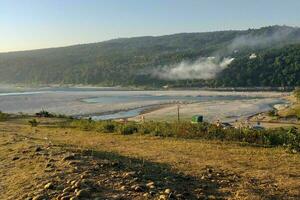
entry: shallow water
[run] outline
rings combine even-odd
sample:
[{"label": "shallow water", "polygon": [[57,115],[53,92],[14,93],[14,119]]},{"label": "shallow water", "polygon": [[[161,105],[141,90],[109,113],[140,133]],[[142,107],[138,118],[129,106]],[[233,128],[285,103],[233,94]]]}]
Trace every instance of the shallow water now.
[{"label": "shallow water", "polygon": [[[179,103],[198,103],[202,113],[206,115],[208,120],[216,115],[221,116],[243,116],[271,109],[273,104],[287,103],[281,99],[282,93],[272,92],[216,92],[196,90],[186,91],[130,91],[118,90],[114,88],[55,88],[17,89],[0,89],[0,108],[3,112],[14,113],[22,112],[31,114],[38,112],[42,109],[59,114],[63,114],[77,116],[91,117],[96,120],[127,118],[136,116],[145,110],[162,104]],[[224,103],[226,103],[226,109],[224,109]],[[191,112],[189,109],[184,112]]]}]

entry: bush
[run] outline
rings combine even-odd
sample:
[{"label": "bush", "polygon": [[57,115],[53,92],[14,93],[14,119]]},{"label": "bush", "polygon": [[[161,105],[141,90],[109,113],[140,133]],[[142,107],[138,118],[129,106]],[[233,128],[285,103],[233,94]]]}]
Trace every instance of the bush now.
[{"label": "bush", "polygon": [[300,87],[298,87],[293,91],[295,92],[293,92],[295,97],[296,97],[299,102],[300,100]]},{"label": "bush", "polygon": [[141,124],[134,122],[130,122],[126,124],[122,124],[112,121],[98,121],[98,122],[87,120],[72,120],[71,125],[86,131],[95,130],[99,132],[110,133],[117,132],[123,135],[128,135],[136,133],[145,134],[149,134],[162,137],[170,137],[187,138],[229,141],[245,142],[253,144],[277,146],[287,146],[293,149],[300,149],[300,133],[296,128],[286,129],[282,128],[262,130],[256,130],[247,128],[237,129],[233,128],[223,129],[212,124],[206,123],[202,123],[192,124],[189,122],[146,122]]},{"label": "bush", "polygon": [[115,122],[111,121],[106,121],[102,122],[97,122],[98,126],[99,126],[98,131],[106,133],[112,133],[116,131],[117,131],[117,124]]},{"label": "bush", "polygon": [[73,120],[70,125],[71,127],[78,128],[82,130],[87,131],[95,130],[96,126],[95,122],[94,121],[86,120],[80,119],[82,120]]},{"label": "bush", "polygon": [[37,127],[39,123],[38,122],[36,119],[33,119],[28,121],[32,128],[33,127]]},{"label": "bush", "polygon": [[6,121],[9,117],[9,115],[0,111],[0,121]]},{"label": "bush", "polygon": [[47,111],[43,110],[42,110],[34,115],[38,116],[36,117],[54,117],[54,115]]},{"label": "bush", "polygon": [[138,127],[133,123],[129,123],[131,124],[126,124],[120,127],[120,131],[119,129],[120,134],[124,135],[128,135],[133,134],[137,132],[138,132]]},{"label": "bush", "polygon": [[273,117],[274,117],[278,116],[277,112],[273,109],[267,112],[268,116]]}]

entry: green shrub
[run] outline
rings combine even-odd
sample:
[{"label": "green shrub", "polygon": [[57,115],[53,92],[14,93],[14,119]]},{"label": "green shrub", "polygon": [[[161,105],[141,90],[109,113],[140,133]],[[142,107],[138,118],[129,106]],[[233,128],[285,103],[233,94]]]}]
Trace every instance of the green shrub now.
[{"label": "green shrub", "polygon": [[32,128],[33,127],[37,127],[39,123],[36,119],[33,119],[28,121]]},{"label": "green shrub", "polygon": [[0,121],[6,121],[9,117],[9,115],[0,111]]},{"label": "green shrub", "polygon": [[82,119],[80,120],[73,120],[70,125],[71,127],[78,128],[85,131],[90,131],[95,130],[96,126],[96,123],[93,121]]},{"label": "green shrub", "polygon": [[300,100],[300,87],[298,87],[293,91],[295,92],[293,92],[295,97],[296,97],[299,102]]},{"label": "green shrub", "polygon": [[99,126],[98,130],[99,132],[110,133],[116,132],[118,127],[117,123],[112,121],[100,121],[98,122],[97,123],[98,128]]},{"label": "green shrub", "polygon": [[131,123],[127,124],[126,124],[120,127],[120,131],[119,129],[120,134],[124,135],[128,135],[133,134],[137,132],[138,132],[138,127],[135,125],[137,124]]},{"label": "green shrub", "polygon": [[145,134],[149,134],[161,137],[169,137],[203,139],[214,140],[231,141],[244,142],[261,145],[281,146],[285,145],[293,149],[299,149],[296,151],[300,151],[300,134],[298,130],[294,128],[288,129],[281,128],[262,130],[256,130],[247,128],[235,129],[236,128],[223,129],[212,124],[206,123],[201,123],[193,124],[189,122],[148,122],[142,123],[130,122],[126,124],[122,124],[112,121],[99,121],[97,122],[89,120],[71,120],[71,127],[74,127],[89,131],[91,130],[95,130],[99,132],[110,133],[117,132],[123,135],[128,135],[136,133]]}]

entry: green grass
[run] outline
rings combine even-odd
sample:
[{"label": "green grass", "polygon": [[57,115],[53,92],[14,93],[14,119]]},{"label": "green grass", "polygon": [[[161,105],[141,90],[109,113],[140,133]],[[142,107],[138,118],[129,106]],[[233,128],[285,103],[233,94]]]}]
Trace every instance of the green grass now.
[{"label": "green grass", "polygon": [[213,124],[203,123],[193,124],[189,122],[144,122],[146,123],[129,122],[125,124],[112,121],[101,121],[77,120],[72,120],[69,125],[73,128],[77,128],[86,131],[95,131],[103,133],[117,133],[125,135],[128,135],[136,133],[144,135],[149,135],[163,137],[169,137],[191,139],[201,139],[212,140],[229,141],[242,142],[265,146],[286,146],[291,149],[300,150],[300,132],[294,128],[281,128],[261,130],[255,130],[247,128],[235,129],[236,128],[227,129],[223,129]]},{"label": "green grass", "polygon": [[0,121],[4,121],[8,120],[9,116],[9,114],[4,113],[0,111]]}]

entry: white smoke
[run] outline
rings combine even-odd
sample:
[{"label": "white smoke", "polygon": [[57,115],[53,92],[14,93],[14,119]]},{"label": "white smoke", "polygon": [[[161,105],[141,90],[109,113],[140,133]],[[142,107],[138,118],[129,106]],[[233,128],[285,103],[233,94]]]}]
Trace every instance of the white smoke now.
[{"label": "white smoke", "polygon": [[[295,33],[300,30],[289,27],[285,27],[272,32],[267,32],[255,35],[251,32],[245,35],[240,36],[235,38],[232,42],[228,47],[228,49],[234,50],[235,49],[246,47],[265,47],[276,43],[280,43],[288,40]],[[300,40],[300,38],[298,37],[294,37],[295,42]]]},{"label": "white smoke", "polygon": [[[285,43],[292,36],[298,35],[299,29],[295,29],[290,27],[278,28],[274,27],[272,32],[268,31],[262,32],[255,35],[255,31],[251,31],[244,35],[238,36],[232,40],[232,42],[227,46],[214,52],[212,55],[216,55],[217,58],[213,57],[200,58],[195,61],[183,61],[177,64],[171,66],[167,66],[161,67],[151,72],[152,76],[162,79],[167,80],[179,80],[198,79],[202,79],[206,80],[215,78],[217,74],[224,70],[235,58],[228,57],[223,59],[218,59],[224,56],[231,52],[236,54],[240,52],[241,48],[248,47],[252,48],[261,47],[273,46],[275,44]],[[254,59],[258,56],[254,53],[249,56],[249,59]],[[292,37],[294,41],[300,41],[300,36],[296,37]]]},{"label": "white smoke", "polygon": [[192,61],[182,61],[181,63],[174,65],[169,66],[165,66],[154,71],[153,71],[152,75],[161,79],[168,80],[179,80],[198,79],[202,79],[206,80],[215,78],[217,74],[226,68],[234,59],[235,58],[225,58],[221,60],[214,57],[207,57],[205,58],[200,58],[195,61],[191,62]]}]

